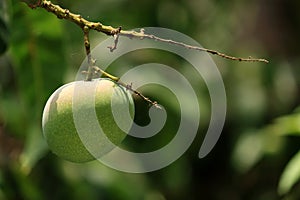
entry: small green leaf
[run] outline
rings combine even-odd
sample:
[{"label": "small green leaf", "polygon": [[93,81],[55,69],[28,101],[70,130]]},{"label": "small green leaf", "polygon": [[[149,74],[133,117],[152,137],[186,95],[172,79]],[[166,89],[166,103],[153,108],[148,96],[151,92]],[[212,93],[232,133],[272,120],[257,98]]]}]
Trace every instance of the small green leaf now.
[{"label": "small green leaf", "polygon": [[293,114],[278,118],[279,119],[275,120],[276,125],[279,129],[277,130],[281,130],[281,135],[293,135],[300,136],[300,113],[296,113],[294,114]]},{"label": "small green leaf", "polygon": [[283,172],[279,182],[278,190],[279,194],[283,195],[290,191],[293,186],[300,180],[300,150],[289,162]]},{"label": "small green leaf", "polygon": [[270,132],[271,132],[276,135],[283,136],[287,136],[291,135],[296,136],[300,136],[300,107],[299,107],[292,113],[288,115],[285,115],[275,119],[273,123],[265,127],[265,131]]},{"label": "small green leaf", "polygon": [[264,150],[263,135],[258,132],[250,132],[250,131],[243,134],[239,137],[233,152],[232,155],[232,163],[236,170],[242,173],[246,172],[247,171],[251,168],[261,159],[264,154]]}]

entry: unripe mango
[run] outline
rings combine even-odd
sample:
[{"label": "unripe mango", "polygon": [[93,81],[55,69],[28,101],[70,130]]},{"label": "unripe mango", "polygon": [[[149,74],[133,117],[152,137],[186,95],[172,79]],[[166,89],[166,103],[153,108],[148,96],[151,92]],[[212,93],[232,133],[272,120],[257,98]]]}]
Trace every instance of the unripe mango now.
[{"label": "unripe mango", "polygon": [[[42,122],[43,134],[51,151],[63,159],[74,162],[85,162],[97,159],[111,151],[114,147],[119,145],[123,140],[128,132],[132,124],[132,117],[134,113],[134,105],[132,97],[130,93],[127,89],[108,79],[98,79],[90,81],[76,81],[62,86],[54,92],[48,100],[44,109]],[[97,124],[100,126],[104,134],[102,134]],[[114,119],[117,115],[118,124]],[[93,119],[93,110],[96,115]]]}]

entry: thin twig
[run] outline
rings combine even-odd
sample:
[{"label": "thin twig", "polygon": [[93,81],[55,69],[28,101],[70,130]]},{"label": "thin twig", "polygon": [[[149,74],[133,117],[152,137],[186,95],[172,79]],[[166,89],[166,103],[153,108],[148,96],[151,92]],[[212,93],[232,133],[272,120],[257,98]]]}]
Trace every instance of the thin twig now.
[{"label": "thin twig", "polygon": [[[239,61],[254,62],[261,62],[268,63],[269,61],[265,59],[248,57],[249,58],[243,58],[227,55],[223,53],[213,50],[196,46],[194,46],[180,42],[168,39],[158,37],[154,35],[149,34],[145,34],[144,31],[139,31],[141,32],[122,30],[119,26],[118,28],[114,28],[110,26],[106,26],[99,22],[91,22],[85,19],[80,15],[72,13],[67,9],[64,9],[59,6],[54,4],[50,1],[42,0],[38,0],[36,4],[30,4],[26,2],[28,1],[22,0],[25,2],[32,8],[41,7],[54,14],[59,18],[68,20],[76,24],[82,28],[86,27],[90,30],[92,29],[107,35],[119,36],[117,35],[125,36],[130,38],[149,39],[157,41],[171,44],[181,46],[185,48],[199,51],[203,51],[226,59]],[[116,46],[117,41],[115,38],[115,45],[111,48],[113,51]]]},{"label": "thin twig", "polygon": [[153,40],[157,41],[171,44],[179,46],[182,46],[183,48],[195,50],[199,51],[203,51],[209,53],[213,55],[216,55],[226,59],[239,61],[254,62],[263,62],[268,63],[269,61],[265,59],[259,58],[253,58],[249,57],[247,58],[243,58],[227,55],[223,53],[221,53],[217,51],[201,47],[189,45],[184,43],[168,39],[161,38],[154,35],[149,34],[145,34],[143,29],[142,28],[140,32],[132,31],[122,31],[121,30],[120,35],[130,37],[128,38],[133,38],[133,37],[141,39],[145,39],[144,38]]},{"label": "thin twig", "polygon": [[129,85],[123,82],[121,82],[119,78],[112,75],[106,72],[100,68],[96,66],[93,66],[93,68],[95,71],[95,73],[100,73],[114,81],[120,85],[121,85],[127,89],[128,90],[132,92],[136,95],[143,99],[145,101],[159,109],[161,109],[161,108],[156,101],[153,101],[149,98],[143,95],[143,94],[132,88],[132,84]]},{"label": "thin twig", "polygon": [[150,104],[156,108],[161,109],[162,109],[156,101],[152,101],[152,100],[145,96],[141,93],[136,90],[135,91],[132,87],[132,84],[130,85],[124,83],[120,81],[117,82],[124,87],[128,90],[129,90],[141,98],[145,101],[146,101]]},{"label": "thin twig", "polygon": [[91,53],[90,47],[89,32],[89,28],[85,26],[83,27],[84,37],[84,44],[85,48],[88,61],[88,68],[86,80],[89,81],[91,81],[93,77],[93,71],[92,67],[94,66],[95,62],[92,58]]}]

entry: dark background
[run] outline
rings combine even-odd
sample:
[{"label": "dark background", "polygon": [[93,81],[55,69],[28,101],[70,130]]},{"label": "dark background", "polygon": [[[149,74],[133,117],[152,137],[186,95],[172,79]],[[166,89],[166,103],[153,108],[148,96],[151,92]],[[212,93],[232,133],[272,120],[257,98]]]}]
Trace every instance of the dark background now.
[{"label": "dark background", "polygon": [[[203,123],[195,142],[182,157],[166,168],[153,172],[142,174],[130,174],[116,171],[96,162],[77,164],[62,160],[50,152],[42,136],[41,127],[41,118],[44,105],[48,98],[55,89],[68,82],[73,81],[81,63],[85,57],[82,30],[70,22],[62,20],[40,8],[32,10],[27,5],[16,0],[0,0],[0,192],[0,199],[144,199],[148,200],[165,199],[175,199],[250,200],[299,199],[300,158],[294,157],[299,152],[300,136],[300,114],[297,108],[300,102],[299,38],[300,32],[300,2],[295,0],[288,1],[280,0],[245,1],[241,0],[228,1],[222,0],[184,0],[180,1],[160,0],[100,0],[72,1],[62,0],[54,2],[75,13],[79,13],[86,19],[125,29],[144,27],[164,27],[179,31],[198,41],[202,46],[232,55],[244,57],[262,57],[268,59],[270,63],[249,63],[226,60],[212,55],[223,77],[227,96],[227,115],[224,129],[220,139],[211,153],[201,160],[197,156],[201,142],[209,121],[210,115],[209,108],[202,117]],[[180,69],[182,62],[169,55],[161,58],[163,54],[149,51],[146,57],[132,58],[126,68],[154,59],[161,60],[165,63]],[[136,98],[136,120],[141,124],[146,124],[148,120],[146,103]],[[168,101],[176,101],[172,98],[163,98],[167,93],[150,87],[144,90],[146,95],[168,106]],[[160,146],[162,142],[169,141],[172,135],[166,134],[155,139],[143,146],[147,151],[147,144]],[[92,32],[90,37],[92,47],[108,37],[100,33]],[[209,99],[207,91],[199,84],[199,95],[204,99]],[[169,120],[178,120],[178,113],[170,107]],[[111,69],[111,73],[119,76],[122,70]],[[132,141],[132,148],[139,149],[139,142]],[[166,129],[172,132],[174,128],[170,122]],[[210,107],[209,102],[204,100],[206,109]]]}]

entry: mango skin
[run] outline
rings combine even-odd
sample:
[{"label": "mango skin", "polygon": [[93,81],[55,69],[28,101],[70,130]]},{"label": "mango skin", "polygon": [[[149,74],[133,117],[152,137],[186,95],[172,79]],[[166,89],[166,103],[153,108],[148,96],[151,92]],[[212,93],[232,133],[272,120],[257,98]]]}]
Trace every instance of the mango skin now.
[{"label": "mango skin", "polygon": [[[76,81],[62,86],[53,93],[48,100],[44,108],[42,120],[42,126],[43,134],[51,151],[58,156],[64,159],[72,162],[81,163],[91,161],[101,157],[111,151],[114,147],[119,145],[126,136],[132,124],[132,120],[128,118],[128,108],[131,118],[134,114],[134,105],[132,97],[130,93],[127,89],[108,79],[97,79],[92,81]],[[105,135],[110,142],[98,136],[101,131],[90,122],[85,120],[90,118],[88,114],[91,109],[95,110],[97,116],[96,120],[100,125]],[[122,131],[113,118],[117,114],[119,119],[121,119]],[[83,125],[89,128],[85,132],[80,131],[80,137],[77,128]],[[75,112],[80,113],[79,117],[83,122],[78,124],[78,114],[74,115]],[[94,98],[94,104],[90,102],[90,98]],[[112,97],[114,108],[112,112]],[[81,139],[85,139],[83,143]],[[76,115],[76,120],[73,119]]]}]

